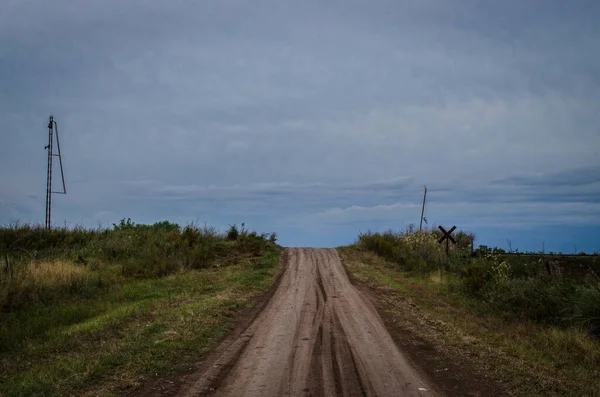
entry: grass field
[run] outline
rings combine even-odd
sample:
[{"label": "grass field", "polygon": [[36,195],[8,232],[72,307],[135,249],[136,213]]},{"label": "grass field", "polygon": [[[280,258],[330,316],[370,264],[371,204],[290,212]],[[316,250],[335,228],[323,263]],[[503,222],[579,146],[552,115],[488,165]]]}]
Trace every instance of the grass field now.
[{"label": "grass field", "polygon": [[[392,240],[389,235],[387,242],[378,241],[341,248],[340,252],[348,270],[353,277],[374,289],[385,307],[410,334],[445,353],[449,360],[484,373],[486,378],[497,380],[510,394],[522,396],[600,396],[600,341],[591,330],[597,320],[594,310],[598,310],[594,274],[578,280],[567,279],[561,274],[547,275],[545,266],[528,269],[529,275],[521,274],[517,263],[511,271],[510,266],[489,258],[489,263],[472,265],[463,257],[449,263],[442,260],[443,253],[428,250],[426,256],[418,253],[419,246],[386,246]],[[589,299],[585,321],[576,321],[573,316],[575,301]],[[562,296],[563,292],[567,297],[562,306],[554,306],[550,295]],[[565,292],[560,287],[562,282],[574,288]],[[496,273],[496,279],[489,278],[483,270]],[[533,285],[538,288],[522,295],[521,289],[530,289]],[[477,266],[478,272],[464,272],[471,266]],[[414,237],[399,244],[414,243]],[[503,297],[494,296],[491,292],[507,294]],[[557,290],[541,291],[554,286]],[[567,308],[569,312],[553,312]],[[504,286],[494,286],[499,281]],[[393,251],[383,252],[386,247]],[[530,307],[522,308],[528,302]]]},{"label": "grass field", "polygon": [[[155,241],[170,238],[157,229],[141,227],[123,235],[120,229],[88,234],[86,239],[72,246],[63,242],[52,247],[37,246],[45,259],[13,261],[12,275],[4,270],[2,281],[2,311],[0,315],[0,395],[7,396],[115,395],[124,390],[135,387],[149,378],[168,374],[189,372],[193,365],[226,334],[234,322],[236,315],[253,304],[261,293],[271,286],[280,270],[279,261],[280,248],[269,238],[243,231],[235,236],[210,232],[190,244],[180,245],[186,229],[170,235],[174,243],[160,248],[169,253],[151,258]],[[128,255],[92,255],[91,244],[102,245],[109,241],[121,243],[141,233],[145,236],[134,245],[122,246]],[[196,266],[190,253],[212,258]],[[85,264],[76,260],[80,252],[86,252]],[[179,260],[183,261],[165,267],[162,263]],[[196,251],[198,245],[205,247],[205,252]],[[31,237],[30,244],[37,244],[36,239]]]},{"label": "grass field", "polygon": [[[486,309],[499,315],[520,320],[529,320],[539,323],[567,326],[587,327],[590,333],[600,336],[600,256],[585,255],[577,257],[514,255],[499,255],[475,251],[475,257],[470,254],[468,238],[462,238],[463,242],[453,246],[447,257],[442,245],[438,244],[439,234],[431,231],[410,233],[368,233],[360,236],[357,245],[361,248],[376,253],[394,265],[397,270],[407,274],[420,275],[443,272],[446,278],[453,281],[447,286],[458,295],[464,295],[484,304]],[[464,237],[468,233],[458,233]]]}]

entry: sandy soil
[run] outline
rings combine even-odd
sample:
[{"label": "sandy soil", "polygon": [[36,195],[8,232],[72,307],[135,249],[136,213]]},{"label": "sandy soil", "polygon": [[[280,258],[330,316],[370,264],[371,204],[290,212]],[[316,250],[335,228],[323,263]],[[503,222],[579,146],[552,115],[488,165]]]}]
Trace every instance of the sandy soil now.
[{"label": "sandy soil", "polygon": [[249,326],[234,340],[227,339],[210,366],[197,375],[197,379],[178,394],[183,397],[200,396],[374,396],[439,396],[430,382],[411,365],[395,344],[374,307],[350,282],[336,250],[329,249],[291,248],[286,250],[287,268],[269,302]]}]

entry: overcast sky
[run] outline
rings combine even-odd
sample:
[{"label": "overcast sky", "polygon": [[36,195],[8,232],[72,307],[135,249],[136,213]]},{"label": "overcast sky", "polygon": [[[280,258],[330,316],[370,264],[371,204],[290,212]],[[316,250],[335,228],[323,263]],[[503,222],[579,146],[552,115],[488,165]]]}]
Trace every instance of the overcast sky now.
[{"label": "overcast sky", "polygon": [[46,173],[47,118],[52,113],[58,121],[68,194],[54,197],[53,219],[55,224],[108,226],[126,216],[141,224],[165,219],[184,224],[195,222],[220,227],[243,222],[261,232],[277,231],[283,245],[335,246],[352,242],[359,231],[397,229],[419,222],[423,185],[428,185],[427,223],[475,231],[480,244],[493,245],[533,250],[594,251],[600,249],[600,1],[531,0],[245,1],[0,0],[0,222],[43,222]]}]

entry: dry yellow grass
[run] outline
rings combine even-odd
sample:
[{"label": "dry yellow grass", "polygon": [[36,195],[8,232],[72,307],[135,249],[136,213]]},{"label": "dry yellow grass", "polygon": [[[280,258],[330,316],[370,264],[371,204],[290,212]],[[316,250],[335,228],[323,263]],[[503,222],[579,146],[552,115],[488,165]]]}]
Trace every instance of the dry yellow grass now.
[{"label": "dry yellow grass", "polygon": [[71,262],[63,260],[52,260],[54,261],[31,262],[29,265],[27,270],[24,274],[24,278],[28,279],[38,285],[51,286],[66,284],[70,283],[75,280],[83,280],[89,277],[89,272],[87,268],[81,265],[74,264]]}]

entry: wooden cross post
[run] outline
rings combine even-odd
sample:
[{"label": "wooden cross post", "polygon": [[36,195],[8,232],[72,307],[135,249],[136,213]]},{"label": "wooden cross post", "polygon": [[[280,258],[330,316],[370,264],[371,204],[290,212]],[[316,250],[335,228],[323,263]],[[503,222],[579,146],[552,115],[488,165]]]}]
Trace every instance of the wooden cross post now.
[{"label": "wooden cross post", "polygon": [[457,228],[454,226],[448,231],[447,231],[441,226],[438,228],[442,231],[443,235],[438,241],[440,244],[446,241],[446,250],[447,258],[449,258],[449,244],[450,240],[453,244],[456,244],[456,240],[455,240],[452,235],[453,231]]}]

